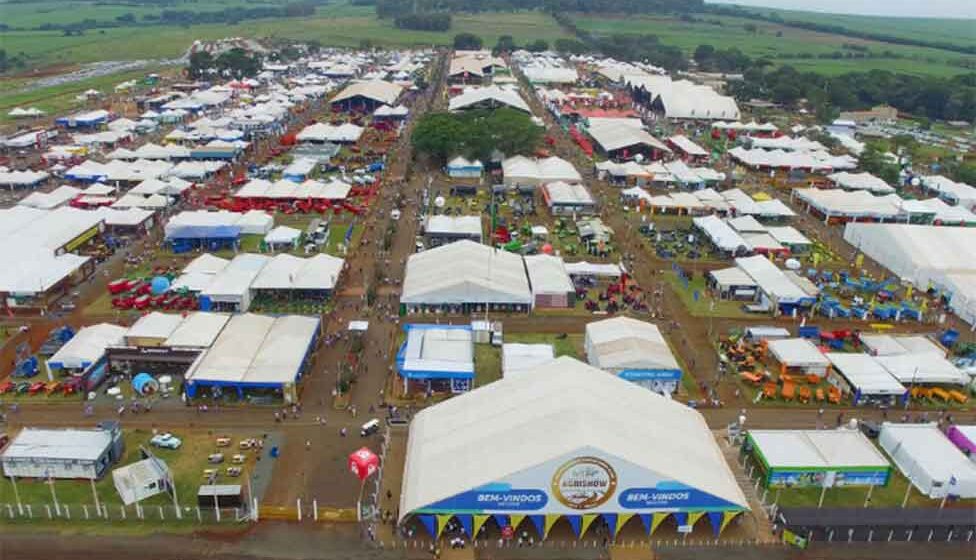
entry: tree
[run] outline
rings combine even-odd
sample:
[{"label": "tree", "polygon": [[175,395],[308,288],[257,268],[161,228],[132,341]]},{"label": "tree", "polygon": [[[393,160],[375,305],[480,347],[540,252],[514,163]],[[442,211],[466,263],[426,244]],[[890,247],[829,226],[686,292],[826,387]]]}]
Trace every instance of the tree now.
[{"label": "tree", "polygon": [[525,49],[531,52],[542,52],[548,50],[549,46],[548,42],[542,39],[538,39],[525,45]]},{"label": "tree", "polygon": [[899,167],[888,162],[884,154],[875,143],[868,143],[859,158],[859,164],[862,169],[882,179],[890,184],[897,184],[899,177]]},{"label": "tree", "polygon": [[707,44],[701,44],[696,49],[693,55],[693,59],[700,65],[704,64],[708,60],[714,56],[716,50],[714,46]]},{"label": "tree", "polygon": [[471,33],[461,33],[454,36],[453,45],[455,50],[478,50],[482,49],[483,43],[482,38]]},{"label": "tree", "polygon": [[501,108],[496,110],[471,111],[463,113],[429,113],[419,120],[413,132],[411,142],[416,153],[424,155],[441,165],[456,155],[487,161],[496,149],[508,154],[530,154],[538,146],[543,134],[542,128],[533,123],[530,116],[514,109]]},{"label": "tree", "polygon": [[243,48],[234,48],[220,54],[215,61],[216,67],[223,73],[227,73],[236,78],[240,78],[257,75],[261,68],[261,64],[257,55],[249,55]]},{"label": "tree", "polygon": [[200,50],[190,54],[188,72],[190,77],[194,79],[198,79],[205,75],[206,71],[215,66],[215,62],[212,56],[209,52]]},{"label": "tree", "polygon": [[555,39],[554,48],[557,52],[564,54],[585,54],[588,50],[586,44],[581,41],[563,38]]},{"label": "tree", "polygon": [[493,50],[495,54],[502,53],[510,53],[516,49],[516,43],[511,35],[503,35],[499,37],[497,42]]},{"label": "tree", "polygon": [[411,136],[411,143],[416,152],[426,155],[440,163],[444,163],[457,152],[457,144],[464,141],[464,136],[466,129],[463,122],[456,115],[448,113],[431,113],[422,117],[418,122]]}]

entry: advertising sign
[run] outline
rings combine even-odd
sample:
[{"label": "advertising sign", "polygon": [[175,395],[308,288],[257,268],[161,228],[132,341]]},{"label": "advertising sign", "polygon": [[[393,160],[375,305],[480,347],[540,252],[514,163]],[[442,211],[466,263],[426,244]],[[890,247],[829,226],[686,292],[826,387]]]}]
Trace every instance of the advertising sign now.
[{"label": "advertising sign", "polygon": [[770,474],[768,486],[773,487],[791,487],[798,488],[813,487],[882,486],[888,483],[889,471],[885,469],[867,471],[814,471],[792,470],[775,470]]},{"label": "advertising sign", "polygon": [[604,504],[613,496],[617,486],[617,475],[613,468],[604,460],[594,457],[579,457],[566,462],[557,470],[552,479],[551,486],[553,496],[566,507],[577,510],[589,510]]},{"label": "advertising sign", "polygon": [[431,505],[426,510],[455,511],[534,511],[542,508],[548,504],[548,496],[544,491],[533,489],[522,489],[512,488],[506,484],[496,483],[481,487],[477,489],[459,494]]},{"label": "advertising sign", "polygon": [[496,481],[419,508],[418,513],[492,513],[507,514],[540,512],[565,514],[598,513],[626,511],[631,512],[692,509],[705,510],[723,510],[743,507],[629,463],[600,453],[598,450],[585,448],[511,475],[500,481]]}]

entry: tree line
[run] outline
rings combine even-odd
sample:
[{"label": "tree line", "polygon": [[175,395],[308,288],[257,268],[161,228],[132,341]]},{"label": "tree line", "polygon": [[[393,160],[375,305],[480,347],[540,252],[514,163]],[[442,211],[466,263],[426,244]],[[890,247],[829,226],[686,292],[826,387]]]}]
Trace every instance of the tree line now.
[{"label": "tree line", "polygon": [[962,45],[956,44],[946,41],[900,36],[851,28],[840,25],[821,23],[792,19],[786,19],[775,12],[768,14],[745,9],[735,6],[708,5],[702,6],[701,11],[717,14],[750,19],[817,32],[826,33],[907,46],[913,46],[931,48],[966,54],[976,54],[976,46]]},{"label": "tree line", "polygon": [[903,112],[925,117],[934,120],[976,120],[976,73],[963,74],[947,78],[922,77],[879,70],[827,76],[813,72],[800,72],[788,65],[769,70],[770,61],[761,59],[754,63],[744,72],[742,81],[729,82],[729,91],[739,99],[762,98],[789,106],[805,98],[814,106],[822,120],[829,120],[833,111],[862,108],[879,104],[888,104]]},{"label": "tree line", "polygon": [[44,23],[31,30],[44,31],[61,30],[67,35],[82,35],[86,30],[124,27],[156,25],[173,25],[186,26],[200,24],[235,24],[243,21],[259,19],[308,17],[316,13],[316,3],[311,1],[290,2],[279,7],[266,6],[252,7],[238,7],[206,12],[187,10],[165,9],[158,14],[143,14],[141,19],[131,12],[119,15],[112,20],[98,20],[91,18],[86,18],[80,21],[68,23]]}]

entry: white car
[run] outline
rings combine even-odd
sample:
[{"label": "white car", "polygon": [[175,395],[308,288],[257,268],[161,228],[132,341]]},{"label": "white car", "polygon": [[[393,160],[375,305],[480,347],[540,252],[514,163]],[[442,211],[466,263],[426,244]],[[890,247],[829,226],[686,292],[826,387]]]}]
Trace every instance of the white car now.
[{"label": "white car", "polygon": [[175,450],[181,447],[183,441],[169,433],[164,433],[151,437],[150,444],[156,447]]}]

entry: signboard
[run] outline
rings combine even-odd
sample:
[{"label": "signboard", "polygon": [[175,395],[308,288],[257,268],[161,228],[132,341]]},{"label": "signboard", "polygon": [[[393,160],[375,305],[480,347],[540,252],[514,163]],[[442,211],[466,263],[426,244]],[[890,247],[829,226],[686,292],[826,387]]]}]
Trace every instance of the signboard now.
[{"label": "signboard", "polygon": [[803,549],[807,547],[808,543],[807,539],[787,529],[784,529],[782,534],[783,542],[797,547]]},{"label": "signboard", "polygon": [[491,484],[472,491],[462,493],[436,503],[425,509],[435,511],[535,511],[545,506],[549,500],[547,494],[541,490],[531,489],[519,489],[511,488],[504,484]]},{"label": "signboard", "polygon": [[677,527],[677,532],[680,533],[692,533],[693,531],[693,526],[691,525],[681,525]]},{"label": "signboard", "polygon": [[613,468],[604,460],[594,457],[580,457],[571,460],[562,465],[553,476],[551,484],[552,492],[555,498],[566,507],[577,510],[589,510],[604,504],[613,496],[617,486],[617,475]]},{"label": "signboard", "polygon": [[550,514],[566,514],[655,511],[660,510],[695,510],[700,511],[738,509],[743,507],[642,468],[623,460],[605,455],[594,449],[585,448],[511,475],[502,480],[490,483],[419,508],[418,513],[463,513],[505,514],[543,512]]},{"label": "signboard", "polygon": [[78,236],[73,240],[66,244],[64,248],[67,252],[71,252],[81,246],[88,241],[96,236],[99,232],[99,226],[94,226]]},{"label": "signboard", "polygon": [[776,469],[769,476],[768,487],[792,487],[796,488],[819,487],[882,486],[886,485],[889,479],[890,471],[886,469],[859,471],[815,471],[793,470],[782,470]]}]

